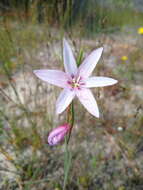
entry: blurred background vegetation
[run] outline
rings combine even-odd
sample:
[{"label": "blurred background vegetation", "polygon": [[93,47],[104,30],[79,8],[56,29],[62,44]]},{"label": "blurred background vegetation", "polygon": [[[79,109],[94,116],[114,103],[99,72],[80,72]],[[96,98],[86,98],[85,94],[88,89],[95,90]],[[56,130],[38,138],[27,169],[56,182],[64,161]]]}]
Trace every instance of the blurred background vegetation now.
[{"label": "blurred background vegetation", "polygon": [[101,118],[97,119],[88,114],[79,103],[75,104],[75,125],[73,129],[70,145],[71,152],[73,158],[72,165],[68,179],[67,190],[139,190],[143,189],[143,160],[142,156],[143,150],[143,109],[142,105],[143,99],[143,66],[142,62],[143,58],[143,0],[47,0],[1,0],[0,3],[0,182],[0,189],[5,190],[62,190],[64,174],[64,145],[60,145],[55,147],[49,147],[47,143],[47,136],[49,131],[65,121],[66,114],[65,113],[58,117],[55,114],[55,102],[60,90],[37,79],[33,74],[34,69],[50,68],[51,69],[63,69],[62,56],[62,38],[66,37],[73,49],[74,54],[77,59],[82,52],[84,57],[95,48],[102,46],[105,48],[101,59],[95,70],[95,75],[114,77],[120,82],[117,85],[93,90],[100,108]]},{"label": "blurred background vegetation", "polygon": [[138,0],[110,0],[106,1],[102,0],[88,0],[90,1],[82,0],[77,1],[75,0],[35,0],[37,1],[31,0],[2,0],[0,3],[1,16],[1,20],[4,20],[7,15],[12,20],[16,19],[30,21],[32,18],[32,16],[37,18],[34,19],[39,23],[47,22],[53,26],[59,26],[61,25],[67,28],[77,25],[84,28],[89,32],[98,32],[102,30],[107,32],[111,30],[115,30],[126,25],[138,25],[142,23],[142,19],[143,11],[142,7],[143,5],[142,1]]}]

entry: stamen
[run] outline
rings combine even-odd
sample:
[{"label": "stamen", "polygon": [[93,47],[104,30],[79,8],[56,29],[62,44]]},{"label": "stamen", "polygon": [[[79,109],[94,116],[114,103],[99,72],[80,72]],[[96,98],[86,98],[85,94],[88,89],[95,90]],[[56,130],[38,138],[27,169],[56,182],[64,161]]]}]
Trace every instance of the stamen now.
[{"label": "stamen", "polygon": [[72,80],[74,84],[76,82],[75,78]]},{"label": "stamen", "polygon": [[74,83],[74,87],[78,87],[80,85],[78,83]]},{"label": "stamen", "polygon": [[81,78],[80,76],[79,76],[76,81],[79,82]]}]

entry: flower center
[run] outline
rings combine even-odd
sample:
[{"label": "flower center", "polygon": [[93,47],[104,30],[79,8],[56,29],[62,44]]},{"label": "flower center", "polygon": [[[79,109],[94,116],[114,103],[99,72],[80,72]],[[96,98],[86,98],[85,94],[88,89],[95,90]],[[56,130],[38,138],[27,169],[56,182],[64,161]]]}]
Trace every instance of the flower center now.
[{"label": "flower center", "polygon": [[73,88],[71,89],[79,89],[80,90],[82,85],[83,85],[85,84],[81,81],[81,77],[80,76],[78,77],[77,78],[72,76],[72,78],[69,82],[68,80],[68,84]]},{"label": "flower center", "polygon": [[74,88],[81,86],[80,85],[78,80],[74,79],[72,79],[71,86]]}]

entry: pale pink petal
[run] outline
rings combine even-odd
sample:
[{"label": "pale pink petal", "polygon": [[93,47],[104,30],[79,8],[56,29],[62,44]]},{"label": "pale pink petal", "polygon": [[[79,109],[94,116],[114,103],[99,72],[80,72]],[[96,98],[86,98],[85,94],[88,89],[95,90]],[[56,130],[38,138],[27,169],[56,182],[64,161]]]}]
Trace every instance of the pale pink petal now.
[{"label": "pale pink petal", "polygon": [[80,89],[82,90],[78,90],[76,91],[76,95],[77,95],[80,101],[87,110],[88,112],[95,116],[99,118],[99,112],[97,104],[95,99],[92,93],[89,89]]},{"label": "pale pink petal", "polygon": [[73,99],[75,95],[75,94],[74,90],[66,89],[64,89],[59,96],[56,103],[56,110],[57,114],[59,114],[65,110],[71,102]]},{"label": "pale pink petal", "polygon": [[113,85],[117,83],[118,81],[114,79],[106,77],[91,77],[87,79],[86,78],[85,86],[89,88],[94,87],[101,87]]},{"label": "pale pink petal", "polygon": [[68,79],[67,74],[61,71],[55,70],[34,70],[34,74],[39,78],[42,80],[54,85],[64,88],[67,86],[67,81]]},{"label": "pale pink petal", "polygon": [[64,65],[66,73],[70,74],[71,75],[75,75],[77,72],[77,67],[75,59],[72,52],[71,48],[66,40],[64,38],[63,43],[63,51]]},{"label": "pale pink petal", "polygon": [[99,48],[93,51],[83,62],[80,66],[78,72],[79,75],[85,78],[89,77],[92,72],[94,69],[101,56],[103,50],[102,46],[101,48]]}]

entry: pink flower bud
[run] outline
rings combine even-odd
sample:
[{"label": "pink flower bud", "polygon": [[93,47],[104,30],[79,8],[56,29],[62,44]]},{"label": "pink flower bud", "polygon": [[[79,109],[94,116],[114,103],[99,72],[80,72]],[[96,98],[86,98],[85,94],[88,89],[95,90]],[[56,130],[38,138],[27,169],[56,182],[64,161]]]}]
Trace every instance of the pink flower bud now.
[{"label": "pink flower bud", "polygon": [[48,141],[49,145],[55,145],[61,142],[69,131],[70,130],[70,126],[68,124],[64,124],[64,125],[59,126],[51,131],[48,137]]}]

